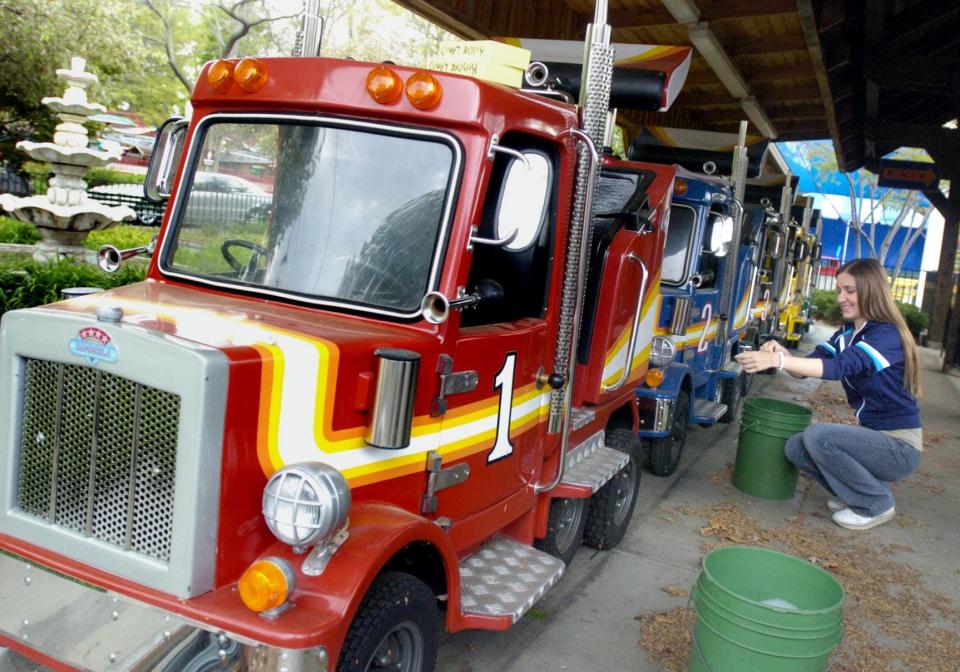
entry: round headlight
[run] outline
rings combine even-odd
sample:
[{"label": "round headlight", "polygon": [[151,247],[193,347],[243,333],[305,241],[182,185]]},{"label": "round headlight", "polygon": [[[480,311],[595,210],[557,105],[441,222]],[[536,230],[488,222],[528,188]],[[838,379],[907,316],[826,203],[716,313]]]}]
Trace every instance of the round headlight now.
[{"label": "round headlight", "polygon": [[654,366],[661,367],[665,366],[674,359],[676,352],[676,347],[670,339],[662,336],[657,336],[652,340],[650,359],[650,364]]},{"label": "round headlight", "polygon": [[340,529],[347,518],[351,500],[350,490],[345,478],[337,469],[319,462],[294,464],[280,469],[270,477],[264,490],[262,501],[262,513],[271,532],[281,541],[292,546],[307,546],[325,539]]}]

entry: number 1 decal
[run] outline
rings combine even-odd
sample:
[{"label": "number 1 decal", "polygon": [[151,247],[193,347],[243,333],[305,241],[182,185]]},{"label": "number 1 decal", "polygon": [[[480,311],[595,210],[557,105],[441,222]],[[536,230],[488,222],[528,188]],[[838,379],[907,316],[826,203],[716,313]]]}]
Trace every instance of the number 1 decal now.
[{"label": "number 1 decal", "polygon": [[512,454],[514,448],[509,435],[512,407],[512,401],[516,353],[508,353],[503,365],[494,380],[495,384],[494,389],[499,389],[499,399],[497,420],[496,437],[494,445],[487,458],[489,464]]}]

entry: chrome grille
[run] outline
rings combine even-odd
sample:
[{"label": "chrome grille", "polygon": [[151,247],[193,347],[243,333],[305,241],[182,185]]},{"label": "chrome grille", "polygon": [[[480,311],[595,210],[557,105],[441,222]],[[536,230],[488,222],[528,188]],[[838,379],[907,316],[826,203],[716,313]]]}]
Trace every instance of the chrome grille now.
[{"label": "chrome grille", "polygon": [[180,413],[180,396],[153,388],[89,367],[27,359],[23,395],[22,428],[18,469],[18,505],[21,511],[114,545],[164,561],[170,559],[177,438]]}]

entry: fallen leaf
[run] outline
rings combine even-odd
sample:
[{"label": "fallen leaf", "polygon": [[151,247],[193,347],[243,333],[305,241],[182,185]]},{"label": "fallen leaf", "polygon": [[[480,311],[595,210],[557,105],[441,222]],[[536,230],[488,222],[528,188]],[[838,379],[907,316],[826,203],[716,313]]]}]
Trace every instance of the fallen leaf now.
[{"label": "fallen leaf", "polygon": [[674,585],[670,585],[661,588],[662,591],[676,597],[687,597],[689,593],[686,589],[680,586]]}]

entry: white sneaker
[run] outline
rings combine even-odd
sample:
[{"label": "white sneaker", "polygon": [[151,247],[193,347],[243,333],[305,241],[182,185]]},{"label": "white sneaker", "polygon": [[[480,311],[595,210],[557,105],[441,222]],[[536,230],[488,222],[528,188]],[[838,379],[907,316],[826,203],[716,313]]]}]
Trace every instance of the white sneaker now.
[{"label": "white sneaker", "polygon": [[847,504],[843,500],[836,498],[829,498],[826,503],[828,509],[833,512],[837,512],[847,508]]},{"label": "white sneaker", "polygon": [[874,517],[864,516],[860,515],[848,508],[846,508],[833,514],[832,519],[836,524],[847,529],[856,530],[866,530],[884,523],[892,519],[895,515],[895,507],[892,507]]}]

